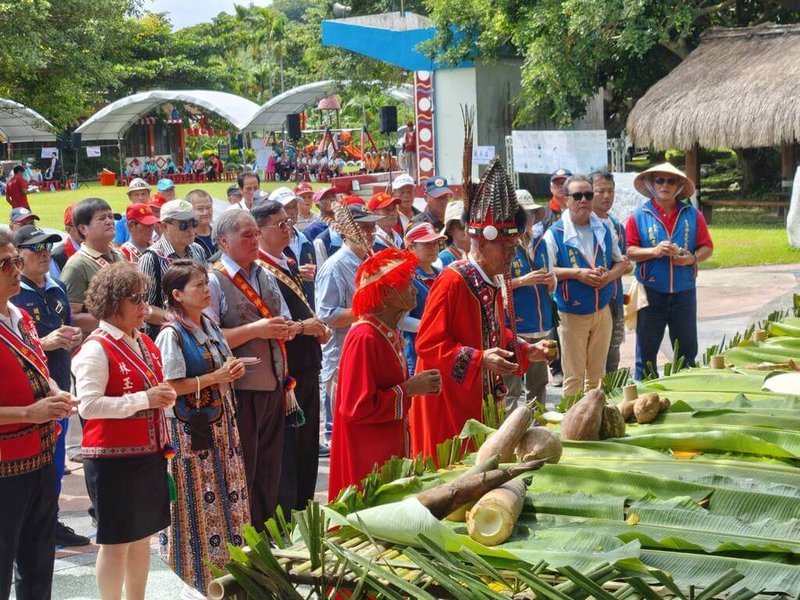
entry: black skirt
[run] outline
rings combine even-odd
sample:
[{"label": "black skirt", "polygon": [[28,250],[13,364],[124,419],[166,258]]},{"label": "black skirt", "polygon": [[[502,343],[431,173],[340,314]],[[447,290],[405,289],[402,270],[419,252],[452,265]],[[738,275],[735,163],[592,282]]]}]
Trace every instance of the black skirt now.
[{"label": "black skirt", "polygon": [[96,544],[116,544],[134,542],[150,536],[166,528],[170,523],[170,506],[166,459],[157,454],[147,456],[91,459],[84,459],[84,467],[86,486],[95,511],[97,526]]}]

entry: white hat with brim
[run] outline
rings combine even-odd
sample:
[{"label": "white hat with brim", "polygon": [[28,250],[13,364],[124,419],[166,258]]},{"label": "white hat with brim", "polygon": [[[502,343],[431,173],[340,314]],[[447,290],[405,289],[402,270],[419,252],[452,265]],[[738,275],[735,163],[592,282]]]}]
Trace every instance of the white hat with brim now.
[{"label": "white hat with brim", "polygon": [[464,210],[464,202],[459,200],[449,202],[446,206],[444,220],[444,225],[440,233],[445,234],[448,226],[452,221],[462,222],[462,217]]},{"label": "white hat with brim", "polygon": [[666,162],[654,166],[638,174],[635,178],[633,184],[635,188],[639,193],[648,198],[652,197],[653,193],[648,186],[648,182],[652,182],[653,177],[657,174],[662,174],[668,176],[673,176],[677,178],[679,191],[677,198],[679,200],[691,197],[695,192],[695,183],[681,171],[670,163]]},{"label": "white hat with brim", "polygon": [[515,190],[518,204],[523,209],[527,211],[532,211],[546,207],[545,205],[536,203],[532,195],[528,190],[522,189]]}]

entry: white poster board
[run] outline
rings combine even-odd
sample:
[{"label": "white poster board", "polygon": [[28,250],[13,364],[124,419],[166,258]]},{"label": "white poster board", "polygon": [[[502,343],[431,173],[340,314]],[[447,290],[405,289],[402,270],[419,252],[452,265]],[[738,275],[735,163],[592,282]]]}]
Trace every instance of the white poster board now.
[{"label": "white poster board", "polygon": [[99,146],[86,146],[86,153],[87,157],[101,157],[101,147]]},{"label": "white poster board", "polygon": [[265,138],[253,138],[251,141],[251,146],[255,153],[255,163],[256,169],[262,170],[266,170],[269,154],[272,150],[272,147],[267,145]]},{"label": "white poster board", "polygon": [[477,146],[473,148],[473,153],[472,160],[473,164],[486,165],[496,156],[495,146]]},{"label": "white poster board", "polygon": [[610,213],[624,224],[636,208],[649,200],[634,189],[633,182],[634,178],[639,174],[635,172],[614,172],[613,174],[615,185],[615,199]]},{"label": "white poster board", "polygon": [[593,171],[606,168],[608,163],[607,139],[605,130],[588,130],[566,131],[512,131],[513,157],[515,170],[520,173],[551,173],[561,168],[577,173],[587,174]]},{"label": "white poster board", "polygon": [[48,159],[54,156],[58,156],[58,147],[41,147],[41,158]]}]

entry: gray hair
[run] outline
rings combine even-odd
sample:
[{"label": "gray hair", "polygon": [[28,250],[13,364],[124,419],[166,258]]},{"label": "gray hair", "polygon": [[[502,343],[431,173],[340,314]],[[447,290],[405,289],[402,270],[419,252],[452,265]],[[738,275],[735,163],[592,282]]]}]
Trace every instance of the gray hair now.
[{"label": "gray hair", "polygon": [[249,212],[243,209],[234,209],[233,208],[225,211],[217,223],[217,237],[227,236],[238,233],[245,221],[251,221],[255,226],[255,220]]},{"label": "gray hair", "polygon": [[8,227],[4,226],[0,226],[0,246],[5,246],[10,244],[13,245],[13,234]]},{"label": "gray hair", "polygon": [[565,193],[568,193],[569,185],[573,183],[587,183],[591,188],[592,182],[588,176],[580,174],[575,174],[567,178],[563,186]]},{"label": "gray hair", "polygon": [[590,174],[590,177],[593,184],[599,181],[605,181],[610,182],[615,187],[615,182],[613,174],[607,171],[601,171],[596,171]]}]

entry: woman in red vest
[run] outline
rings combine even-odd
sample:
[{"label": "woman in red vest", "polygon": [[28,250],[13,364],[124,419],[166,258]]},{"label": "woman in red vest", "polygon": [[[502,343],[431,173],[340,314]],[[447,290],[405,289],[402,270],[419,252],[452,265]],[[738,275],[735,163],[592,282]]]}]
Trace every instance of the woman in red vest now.
[{"label": "woman in red vest", "polygon": [[174,452],[168,442],[164,411],[175,403],[175,391],[162,380],[161,358],[158,349],[150,339],[138,331],[148,315],[147,295],[148,279],[127,262],[119,262],[102,267],[88,285],[86,308],[99,322],[99,327],[89,336],[73,362],[80,416],[85,419],[82,448],[87,489],[96,512],[97,528],[96,542],[101,546],[95,567],[100,599],[105,600],[120,600],[124,584],[126,600],[143,600],[150,561],[150,537],[170,524],[167,460]]}]

